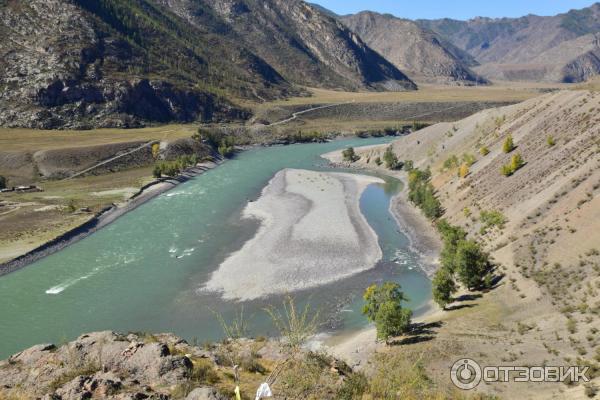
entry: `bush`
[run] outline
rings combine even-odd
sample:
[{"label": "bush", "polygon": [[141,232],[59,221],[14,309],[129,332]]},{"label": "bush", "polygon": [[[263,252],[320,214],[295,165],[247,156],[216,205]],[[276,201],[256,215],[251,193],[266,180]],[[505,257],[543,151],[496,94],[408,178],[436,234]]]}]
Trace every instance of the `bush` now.
[{"label": "bush", "polygon": [[506,164],[501,167],[501,172],[504,176],[508,177],[512,175],[513,173],[512,169],[510,164]]},{"label": "bush", "polygon": [[509,134],[505,140],[503,146],[503,151],[504,153],[508,153],[512,152],[515,148],[515,146],[513,140],[512,135]]},{"label": "bush", "polygon": [[459,165],[459,160],[457,156],[455,155],[453,155],[449,157],[449,158],[445,160],[443,164],[443,168],[446,170],[457,168]]},{"label": "bush", "polygon": [[378,339],[386,340],[390,337],[399,335],[405,333],[409,330],[412,313],[411,309],[402,308],[402,302],[408,300],[403,293],[399,284],[391,282],[387,282],[381,285],[373,285],[366,289],[363,297],[366,303],[363,307],[362,313],[371,321],[375,323],[377,330],[377,335]]},{"label": "bush", "polygon": [[485,211],[485,210],[480,212],[480,220],[485,227],[485,228],[496,227],[502,229],[508,220],[499,210],[495,210]]},{"label": "bush", "polygon": [[511,169],[513,173],[520,169],[525,163],[520,153],[518,153],[514,155],[511,160]]},{"label": "bush", "polygon": [[3,189],[7,187],[7,180],[4,176],[0,176],[0,189]]},{"label": "bush", "polygon": [[414,162],[411,160],[405,160],[403,169],[408,172],[412,171],[414,168]]},{"label": "bush", "polygon": [[375,163],[379,166],[381,166],[383,162],[382,161],[380,157],[378,157],[375,159]]},{"label": "bush", "polygon": [[402,167],[402,163],[400,163],[396,155],[393,151],[393,147],[391,145],[386,148],[386,149],[383,155],[383,161],[386,167],[387,168],[392,170],[397,169]]},{"label": "bush", "polygon": [[479,151],[482,156],[485,156],[489,154],[490,152],[490,151],[486,146],[482,146],[484,147],[481,147],[480,151]]},{"label": "bush", "polygon": [[343,159],[345,161],[350,162],[354,162],[360,159],[358,155],[357,156],[353,147],[350,147],[342,151]]},{"label": "bush", "polygon": [[462,159],[464,164],[467,164],[468,167],[472,166],[476,161],[476,160],[475,156],[471,154],[465,153],[464,155],[463,153]]},{"label": "bush", "polygon": [[555,140],[552,136],[548,136],[547,139],[547,144],[550,148],[551,147],[555,146]]},{"label": "bush", "polygon": [[460,167],[458,172],[458,176],[461,178],[465,178],[469,173],[469,165],[465,163],[463,163]]},{"label": "bush", "polygon": [[446,305],[452,301],[452,295],[456,292],[457,288],[451,273],[448,269],[443,267],[438,269],[435,274],[432,283],[432,293],[434,301],[443,309],[445,309]]}]

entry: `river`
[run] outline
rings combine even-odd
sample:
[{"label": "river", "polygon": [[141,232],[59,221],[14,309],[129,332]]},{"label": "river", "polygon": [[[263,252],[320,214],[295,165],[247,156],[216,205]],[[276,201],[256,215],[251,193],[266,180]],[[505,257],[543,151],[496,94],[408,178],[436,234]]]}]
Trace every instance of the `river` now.
[{"label": "river", "polygon": [[[218,295],[198,290],[223,260],[253,236],[258,226],[256,222],[240,219],[240,213],[249,200],[255,199],[274,174],[284,168],[300,168],[316,170],[330,170],[320,155],[340,148],[389,142],[391,138],[342,140],[321,144],[303,144],[247,150],[222,165],[167,192],[127,214],[102,230],[67,248],[19,271],[0,278],[0,358],[4,358],[22,349],[37,343],[62,343],[83,333],[98,330],[172,332],[189,340],[202,342],[221,338],[223,333],[212,311],[219,312],[228,320],[243,307],[253,335],[276,335],[263,308],[281,304],[280,296],[242,303],[223,301]],[[424,309],[430,298],[430,282],[418,266],[419,258],[409,250],[408,239],[398,229],[388,210],[390,200],[400,187],[400,182],[385,177],[386,184],[371,184],[361,196],[361,210],[378,236],[384,259],[373,269],[332,284],[292,294],[300,305],[309,302],[314,309],[319,309],[324,332],[345,332],[362,328],[368,323],[360,313],[362,291],[371,283],[392,280],[399,282],[410,299],[409,305],[418,313]]]}]

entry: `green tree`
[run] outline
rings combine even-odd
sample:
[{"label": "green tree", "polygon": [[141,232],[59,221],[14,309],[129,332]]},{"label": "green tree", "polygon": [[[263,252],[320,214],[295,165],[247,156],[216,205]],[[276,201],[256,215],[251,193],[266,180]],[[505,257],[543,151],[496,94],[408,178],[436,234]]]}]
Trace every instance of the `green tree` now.
[{"label": "green tree", "polygon": [[354,148],[350,147],[342,151],[343,159],[345,161],[350,162],[354,162],[360,159],[360,157],[356,154]]},{"label": "green tree", "polygon": [[393,151],[393,149],[391,145],[386,148],[386,149],[383,155],[383,161],[387,169],[396,169],[400,167],[398,159],[396,155]]},{"label": "green tree", "polygon": [[454,260],[455,273],[456,273],[460,283],[470,290],[480,287],[485,276],[489,269],[489,263],[487,255],[483,251],[477,242],[470,240],[463,240],[458,243]]},{"label": "green tree", "polygon": [[515,148],[513,140],[512,135],[509,134],[505,140],[503,146],[503,151],[504,153],[508,153],[512,152]]},{"label": "green tree", "polygon": [[7,184],[7,180],[4,176],[0,176],[0,189],[2,189],[6,188]]},{"label": "green tree", "polygon": [[447,268],[442,267],[438,269],[434,276],[432,283],[432,293],[434,301],[443,309],[445,309],[446,305],[452,301],[452,295],[456,292],[457,288],[451,273]]},{"label": "green tree", "polygon": [[442,267],[446,269],[451,273],[455,273],[455,259],[458,243],[466,239],[467,233],[462,228],[449,224],[445,219],[438,221],[437,228],[441,235],[444,245],[440,255],[440,260]]},{"label": "green tree", "polygon": [[396,336],[408,332],[410,327],[412,311],[402,307],[402,301],[409,301],[402,291],[399,284],[392,282],[387,282],[380,285],[373,285],[367,288],[363,297],[365,301],[362,312],[371,321],[375,323],[377,330],[377,335],[378,339],[386,340],[393,336]]}]

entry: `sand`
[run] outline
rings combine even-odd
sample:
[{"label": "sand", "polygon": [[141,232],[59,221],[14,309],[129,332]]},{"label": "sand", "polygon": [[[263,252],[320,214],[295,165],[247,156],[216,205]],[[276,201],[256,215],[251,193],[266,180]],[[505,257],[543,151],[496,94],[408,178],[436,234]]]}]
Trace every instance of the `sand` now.
[{"label": "sand", "polygon": [[359,202],[361,193],[370,183],[384,183],[380,179],[368,176],[340,173],[330,173],[291,169],[284,169],[276,174],[265,188],[257,201],[248,204],[243,213],[243,217],[261,220],[261,226],[256,235],[239,250],[228,257],[213,274],[204,287],[205,290],[220,292],[226,300],[248,300],[315,287],[339,280],[375,267],[382,256],[376,235],[360,211]]}]

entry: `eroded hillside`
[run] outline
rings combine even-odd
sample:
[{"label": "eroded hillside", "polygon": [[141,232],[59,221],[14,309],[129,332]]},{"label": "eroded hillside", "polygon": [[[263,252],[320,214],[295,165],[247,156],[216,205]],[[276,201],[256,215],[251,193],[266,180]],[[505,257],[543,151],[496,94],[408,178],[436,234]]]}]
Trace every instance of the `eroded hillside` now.
[{"label": "eroded hillside", "polygon": [[[600,359],[600,258],[600,110],[600,93],[588,91],[562,91],[526,101],[516,105],[483,111],[456,123],[442,123],[402,138],[392,145],[400,160],[412,160],[418,168],[431,168],[435,188],[445,210],[443,217],[467,230],[470,237],[482,241],[505,276],[496,288],[479,299],[478,294],[469,307],[445,313],[437,341],[423,347],[446,352],[444,356],[429,359],[430,366],[443,372],[459,356],[471,357],[487,365],[567,365],[592,365],[592,376],[597,376]],[[573,398],[583,392],[583,386],[554,385],[538,386],[497,384],[482,390],[531,398]],[[382,156],[383,148],[365,150],[360,161],[375,169],[375,159]],[[519,154],[524,162],[522,166],[506,176],[502,171]],[[508,136],[513,138],[514,148],[504,148]],[[448,351],[448,343],[454,343],[455,349]]]}]

